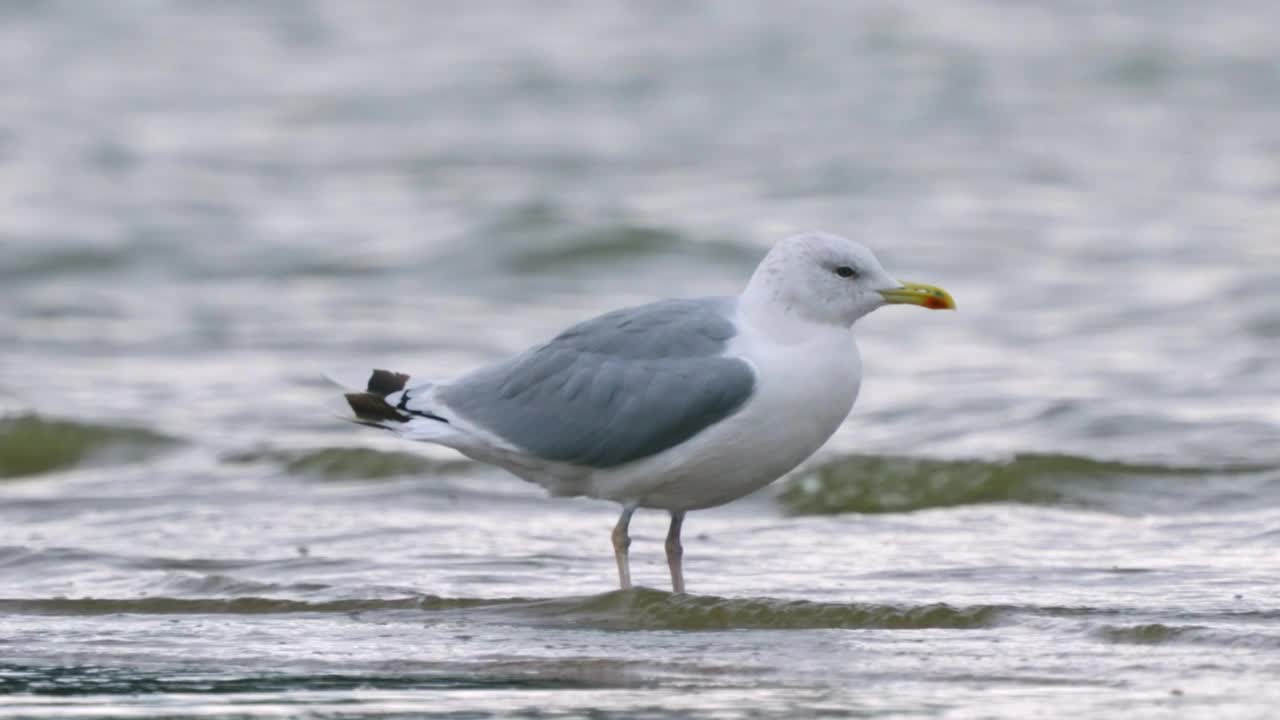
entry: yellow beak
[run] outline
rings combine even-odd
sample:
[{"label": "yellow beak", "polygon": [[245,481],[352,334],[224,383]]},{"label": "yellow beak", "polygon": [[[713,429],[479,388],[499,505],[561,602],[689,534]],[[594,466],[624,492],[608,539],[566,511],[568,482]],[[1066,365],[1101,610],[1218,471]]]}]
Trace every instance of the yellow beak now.
[{"label": "yellow beak", "polygon": [[888,290],[878,291],[886,300],[890,304],[913,304],[922,306],[929,309],[956,309],[955,300],[944,290],[932,285],[904,282],[901,287]]}]

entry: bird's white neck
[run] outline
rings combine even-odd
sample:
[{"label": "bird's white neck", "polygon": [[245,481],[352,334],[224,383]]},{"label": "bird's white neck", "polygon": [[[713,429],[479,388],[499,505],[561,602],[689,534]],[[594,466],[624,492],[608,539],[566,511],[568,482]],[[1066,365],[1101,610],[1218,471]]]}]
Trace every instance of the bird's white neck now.
[{"label": "bird's white neck", "polygon": [[739,298],[739,315],[742,321],[756,331],[774,342],[792,344],[809,342],[817,338],[834,334],[851,335],[851,328],[847,325],[831,322],[824,318],[815,318],[804,311],[805,305],[795,302],[782,293],[769,275],[761,273],[762,267],[753,277]]}]

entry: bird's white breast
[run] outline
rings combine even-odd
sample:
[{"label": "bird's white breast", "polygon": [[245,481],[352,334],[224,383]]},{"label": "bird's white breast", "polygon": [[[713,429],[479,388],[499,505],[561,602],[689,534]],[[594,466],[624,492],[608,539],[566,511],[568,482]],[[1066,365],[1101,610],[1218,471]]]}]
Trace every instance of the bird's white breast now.
[{"label": "bird's white breast", "polygon": [[733,416],[704,430],[689,441],[644,460],[592,473],[589,495],[661,509],[690,510],[714,506],[734,500],[773,482],[808,458],[835,432],[852,408],[861,381],[861,360],[850,329],[840,326],[808,324],[783,336],[744,321],[741,334],[732,341],[728,353],[749,361],[757,373],[753,397]]}]

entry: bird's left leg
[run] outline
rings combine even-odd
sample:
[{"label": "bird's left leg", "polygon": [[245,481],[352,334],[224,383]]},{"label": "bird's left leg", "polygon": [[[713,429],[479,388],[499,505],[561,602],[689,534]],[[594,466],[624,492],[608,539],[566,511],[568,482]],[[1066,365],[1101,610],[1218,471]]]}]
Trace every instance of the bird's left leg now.
[{"label": "bird's left leg", "polygon": [[671,522],[665,544],[666,553],[671,575],[673,592],[678,593],[685,592],[682,568],[682,561],[683,551],[680,539],[681,528],[685,513],[681,511],[671,511]]},{"label": "bird's left leg", "polygon": [[612,532],[612,538],[618,570],[621,589],[626,590],[631,588],[631,581],[629,568],[628,549],[631,541],[627,531],[631,517],[637,506],[633,505],[625,505],[619,519]]}]

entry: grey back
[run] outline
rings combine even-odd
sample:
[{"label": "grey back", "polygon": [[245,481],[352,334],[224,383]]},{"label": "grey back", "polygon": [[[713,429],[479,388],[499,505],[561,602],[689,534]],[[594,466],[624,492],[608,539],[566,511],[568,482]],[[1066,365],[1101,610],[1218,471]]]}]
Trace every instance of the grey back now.
[{"label": "grey back", "polygon": [[736,411],[750,397],[756,381],[752,368],[740,359],[721,356],[736,331],[730,319],[736,298],[706,298],[666,301],[614,311],[573,326],[549,342],[499,363],[476,371],[440,388],[438,394],[457,414],[540,458],[596,468],[612,467],[659,453],[684,441]]}]

